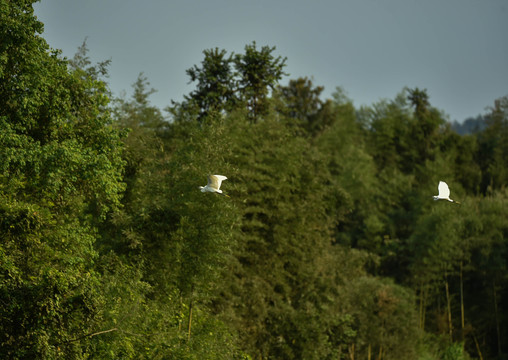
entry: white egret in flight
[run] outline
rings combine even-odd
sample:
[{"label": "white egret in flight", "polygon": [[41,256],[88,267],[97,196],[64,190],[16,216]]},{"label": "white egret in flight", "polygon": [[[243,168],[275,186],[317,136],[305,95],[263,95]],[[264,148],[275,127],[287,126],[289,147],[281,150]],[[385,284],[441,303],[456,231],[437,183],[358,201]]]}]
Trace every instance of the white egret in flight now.
[{"label": "white egret in flight", "polygon": [[206,186],[200,186],[201,192],[209,192],[216,193],[220,194],[224,196],[228,196],[229,195],[222,194],[222,190],[220,190],[220,188],[222,181],[227,179],[227,177],[222,175],[209,175],[208,178],[208,182]]},{"label": "white egret in flight", "polygon": [[448,186],[445,182],[441,181],[440,181],[438,185],[438,195],[433,197],[435,201],[440,200],[447,200],[451,202],[456,202],[454,203],[460,204],[460,203],[451,199],[450,198],[450,191]]}]

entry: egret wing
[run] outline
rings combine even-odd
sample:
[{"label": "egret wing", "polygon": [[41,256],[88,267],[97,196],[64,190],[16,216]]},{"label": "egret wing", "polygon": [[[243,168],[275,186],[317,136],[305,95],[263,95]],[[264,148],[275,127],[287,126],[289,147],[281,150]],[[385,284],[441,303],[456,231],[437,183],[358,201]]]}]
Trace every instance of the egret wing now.
[{"label": "egret wing", "polygon": [[439,195],[437,195],[441,198],[448,198],[450,195],[450,191],[448,186],[445,182],[441,181],[440,180],[438,187]]},{"label": "egret wing", "polygon": [[208,178],[208,184],[207,186],[211,187],[217,190],[219,190],[222,182],[223,180],[227,179],[227,177],[220,175],[209,175]]}]

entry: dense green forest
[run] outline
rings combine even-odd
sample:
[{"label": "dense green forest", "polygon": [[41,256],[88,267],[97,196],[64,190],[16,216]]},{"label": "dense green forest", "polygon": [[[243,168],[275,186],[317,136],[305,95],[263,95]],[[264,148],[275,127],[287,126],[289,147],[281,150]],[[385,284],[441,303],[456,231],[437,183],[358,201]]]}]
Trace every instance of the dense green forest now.
[{"label": "dense green forest", "polygon": [[[34,15],[31,0],[0,0],[0,359],[419,359],[424,360],[507,359],[508,351],[508,96],[495,99],[482,124],[471,134],[459,135],[432,104],[426,90],[405,87],[396,98],[357,108],[339,87],[330,100],[321,98],[323,88],[304,77],[282,84],[288,59],[274,56],[274,48],[250,43],[238,55],[219,49],[204,50],[202,63],[190,66],[187,74],[195,89],[163,110],[151,105],[149,98],[154,91],[142,73],[134,83],[132,97],[114,98],[107,87],[108,62],[92,64],[85,42],[72,59],[65,59],[59,51],[52,50],[43,38],[43,26]],[[228,176],[221,186],[227,197],[198,191],[211,173]],[[433,200],[440,179],[448,183],[455,203]]]}]

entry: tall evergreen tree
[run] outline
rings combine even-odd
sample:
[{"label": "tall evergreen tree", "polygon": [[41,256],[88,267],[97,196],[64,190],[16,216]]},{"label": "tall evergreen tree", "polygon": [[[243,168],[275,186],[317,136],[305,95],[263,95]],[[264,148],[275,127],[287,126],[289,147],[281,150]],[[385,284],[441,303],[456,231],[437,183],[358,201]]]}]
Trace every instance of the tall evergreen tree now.
[{"label": "tall evergreen tree", "polygon": [[196,65],[186,71],[190,79],[190,82],[197,82],[196,89],[184,97],[189,107],[194,107],[199,113],[201,119],[215,111],[220,112],[226,110],[231,110],[234,105],[238,102],[238,95],[236,92],[236,87],[234,75],[232,67],[233,63],[233,55],[227,55],[226,51],[216,48],[203,51],[204,57],[200,68]]},{"label": "tall evergreen tree", "polygon": [[238,84],[238,90],[241,98],[247,105],[251,119],[255,120],[260,116],[267,114],[268,108],[268,96],[270,91],[274,90],[280,79],[287,74],[283,71],[287,59],[280,56],[276,57],[273,54],[275,47],[263,46],[259,51],[255,42],[245,46],[245,54],[235,54],[234,60],[235,68],[239,77]]},{"label": "tall evergreen tree", "polygon": [[184,96],[184,101],[180,103],[173,102],[173,106],[168,108],[176,120],[197,118],[201,120],[215,112],[220,113],[233,111],[241,102],[249,111],[249,115],[253,121],[259,116],[267,114],[269,101],[268,96],[276,87],[279,81],[285,74],[283,70],[287,58],[273,56],[276,47],[263,46],[259,51],[254,41],[252,44],[245,46],[245,53],[227,55],[226,51],[216,48],[203,51],[205,57],[200,66],[195,65],[187,71],[191,82],[197,82],[196,89],[189,94]]}]

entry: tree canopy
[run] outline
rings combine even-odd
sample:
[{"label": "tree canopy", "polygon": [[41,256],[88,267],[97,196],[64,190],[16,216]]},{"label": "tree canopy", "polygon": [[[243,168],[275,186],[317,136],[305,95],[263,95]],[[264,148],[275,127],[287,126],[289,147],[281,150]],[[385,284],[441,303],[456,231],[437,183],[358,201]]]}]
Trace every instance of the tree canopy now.
[{"label": "tree canopy", "polygon": [[[149,103],[154,90],[142,72],[134,82],[131,96],[114,97],[107,87],[108,60],[92,65],[85,40],[72,59],[65,59],[42,38],[43,25],[34,15],[31,1],[0,1],[0,357],[10,359],[501,359],[507,356],[508,228],[507,147],[508,97],[497,98],[474,133],[458,135],[425,89],[405,88],[394,98],[358,108],[339,86],[330,99],[322,99],[323,88],[305,76],[281,84],[287,59],[275,54],[275,47],[246,44],[243,53],[235,54],[216,48],[203,51],[204,60],[186,71],[195,89],[163,111]],[[210,173],[228,176],[221,188],[228,197],[199,192]],[[460,205],[432,200],[440,180],[446,181]]]}]

